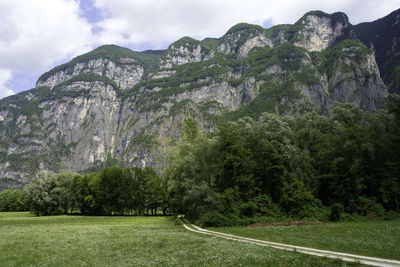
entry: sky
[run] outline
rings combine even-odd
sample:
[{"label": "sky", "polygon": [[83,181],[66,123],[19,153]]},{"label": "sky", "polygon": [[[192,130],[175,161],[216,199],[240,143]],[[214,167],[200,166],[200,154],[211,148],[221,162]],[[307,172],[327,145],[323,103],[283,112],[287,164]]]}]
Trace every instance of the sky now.
[{"label": "sky", "polygon": [[40,75],[58,65],[69,61],[74,57],[87,52],[103,44],[115,44],[139,51],[150,49],[165,49],[173,42],[184,36],[189,36],[199,40],[209,37],[219,38],[231,27],[240,22],[244,22],[260,25],[266,28],[279,24],[295,23],[303,14],[311,10],[321,10],[327,13],[341,11],[347,14],[352,24],[376,20],[399,8],[400,0],[337,0],[333,1],[319,0],[190,0],[0,0],[0,99],[19,92],[33,88]]}]

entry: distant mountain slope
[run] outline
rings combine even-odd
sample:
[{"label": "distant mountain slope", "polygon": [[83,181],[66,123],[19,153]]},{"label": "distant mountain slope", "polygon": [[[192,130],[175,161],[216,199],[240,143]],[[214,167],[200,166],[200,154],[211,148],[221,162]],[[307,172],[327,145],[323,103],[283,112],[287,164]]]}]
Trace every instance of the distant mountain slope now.
[{"label": "distant mountain slope", "polygon": [[383,80],[388,86],[390,92],[400,94],[400,8],[387,16],[372,22],[368,22],[359,24],[354,27],[356,34],[365,45],[375,50],[376,58]]},{"label": "distant mountain slope", "polygon": [[355,104],[366,110],[375,110],[384,107],[387,89],[380,77],[373,51],[358,40],[353,27],[344,13],[327,14],[320,11],[307,12],[295,25],[279,25],[266,29],[256,25],[241,23],[234,26],[219,39],[207,38],[202,41],[184,37],[170,45],[166,51],[154,51],[136,52],[114,45],[105,45],[55,68],[39,77],[36,88],[0,100],[0,188],[20,187],[36,176],[37,170],[59,170],[64,168],[76,171],[82,171],[114,158],[129,166],[141,166],[150,165],[161,169],[165,163],[165,150],[179,136],[184,117],[192,116],[205,131],[212,131],[220,121],[237,119],[244,116],[258,117],[262,112],[272,112],[280,114],[294,114],[314,110],[323,114],[329,115],[333,102],[337,101]]}]

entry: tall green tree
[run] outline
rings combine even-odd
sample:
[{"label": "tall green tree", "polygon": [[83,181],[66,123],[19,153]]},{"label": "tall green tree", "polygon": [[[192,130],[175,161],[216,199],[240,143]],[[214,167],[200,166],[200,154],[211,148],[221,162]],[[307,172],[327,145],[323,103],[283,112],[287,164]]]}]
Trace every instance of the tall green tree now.
[{"label": "tall green tree", "polygon": [[72,207],[74,201],[72,191],[73,193],[73,174],[68,172],[63,172],[59,174],[49,171],[43,171],[38,174],[38,179],[32,180],[25,188],[30,206],[31,204],[30,210],[37,215],[44,215],[67,214]]},{"label": "tall green tree", "polygon": [[207,138],[198,130],[196,125],[193,120],[186,119],[184,129],[182,135],[182,140],[171,152],[171,163],[167,173],[168,181],[168,190],[172,207],[176,212],[185,214],[193,217],[203,213],[210,209],[213,202],[214,196],[212,189],[214,182],[214,161],[216,157],[214,154],[214,141]]}]

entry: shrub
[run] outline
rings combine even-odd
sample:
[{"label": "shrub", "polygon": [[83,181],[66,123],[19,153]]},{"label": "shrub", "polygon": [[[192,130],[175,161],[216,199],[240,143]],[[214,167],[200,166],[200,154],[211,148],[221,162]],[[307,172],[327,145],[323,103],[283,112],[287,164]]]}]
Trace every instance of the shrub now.
[{"label": "shrub", "polygon": [[332,221],[339,221],[344,210],[343,205],[339,203],[335,203],[331,205],[330,209],[329,220]]},{"label": "shrub", "polygon": [[300,219],[313,216],[314,211],[318,204],[318,201],[313,195],[305,186],[303,182],[297,179],[293,179],[295,180],[291,184],[285,183],[283,188],[283,192],[279,202],[282,207],[291,217]]},{"label": "shrub", "polygon": [[358,212],[360,215],[367,216],[367,215],[383,217],[385,211],[382,205],[376,202],[374,201],[376,200],[365,198],[367,197],[360,197],[358,200]]},{"label": "shrub", "polygon": [[211,211],[209,212],[208,212],[202,216],[200,218],[196,223],[203,226],[208,227],[216,227],[229,226],[236,225],[239,223],[239,219],[235,216],[231,214],[223,214],[219,213],[216,211]]}]

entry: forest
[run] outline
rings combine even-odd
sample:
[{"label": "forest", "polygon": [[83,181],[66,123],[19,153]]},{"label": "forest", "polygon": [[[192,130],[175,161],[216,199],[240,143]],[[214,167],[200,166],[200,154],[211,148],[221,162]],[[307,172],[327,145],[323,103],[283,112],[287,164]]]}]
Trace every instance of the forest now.
[{"label": "forest", "polygon": [[[389,95],[386,109],[372,113],[363,111],[354,105],[336,103],[331,116],[322,116],[314,112],[291,116],[280,116],[270,113],[263,113],[257,120],[245,117],[233,122],[222,122],[213,133],[202,132],[193,119],[186,117],[180,140],[173,145],[168,156],[168,165],[160,176],[153,168],[135,168],[108,167],[101,171],[84,174],[78,174],[66,171],[58,173],[42,172],[22,190],[12,189],[0,192],[0,211],[15,210],[29,210],[38,215],[68,214],[99,215],[128,215],[183,214],[198,224],[208,226],[244,225],[256,222],[303,219],[312,219],[336,221],[343,219],[351,220],[355,215],[389,218],[399,216],[400,186],[400,96]],[[19,203],[18,207],[9,203]]]}]

